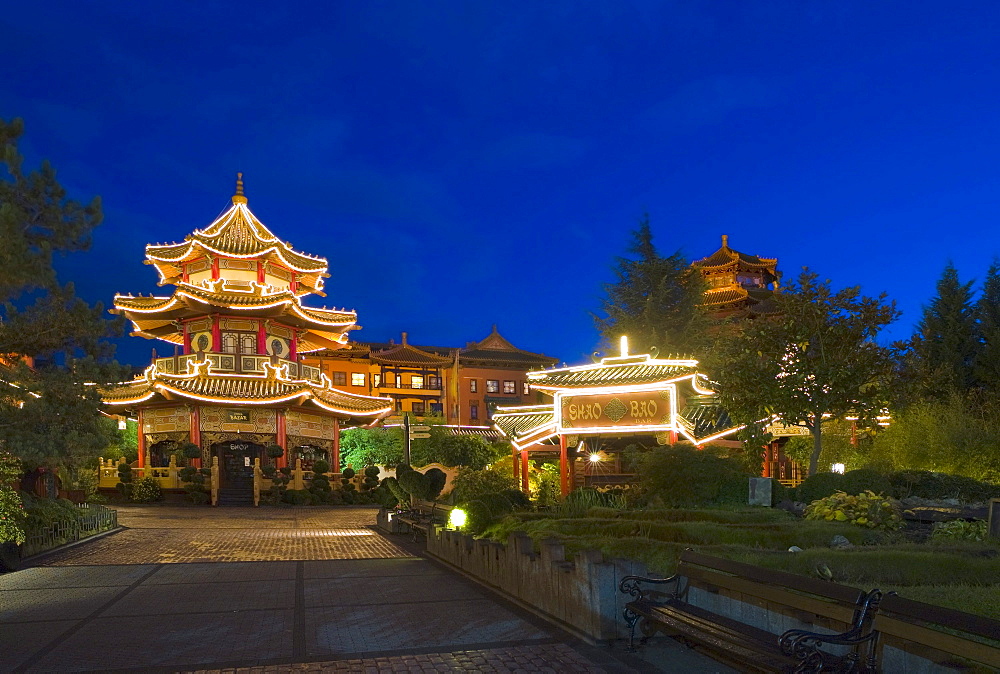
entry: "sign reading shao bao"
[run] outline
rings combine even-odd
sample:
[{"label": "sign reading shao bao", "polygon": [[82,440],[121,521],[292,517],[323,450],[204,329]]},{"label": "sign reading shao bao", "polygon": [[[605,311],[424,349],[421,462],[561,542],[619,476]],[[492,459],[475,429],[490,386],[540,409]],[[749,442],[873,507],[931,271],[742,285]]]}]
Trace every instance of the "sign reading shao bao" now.
[{"label": "sign reading shao bao", "polygon": [[667,390],[654,390],[622,393],[562,396],[559,407],[561,427],[565,429],[604,429],[636,427],[669,429],[672,425],[673,412],[671,392]]}]

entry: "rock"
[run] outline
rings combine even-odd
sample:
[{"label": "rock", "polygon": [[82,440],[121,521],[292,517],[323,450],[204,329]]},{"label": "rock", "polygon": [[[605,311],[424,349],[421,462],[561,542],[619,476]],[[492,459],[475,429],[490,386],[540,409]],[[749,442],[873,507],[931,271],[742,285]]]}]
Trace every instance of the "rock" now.
[{"label": "rock", "polygon": [[848,539],[842,535],[836,535],[831,539],[830,547],[836,549],[849,549],[854,547],[852,543]]},{"label": "rock", "polygon": [[948,499],[943,499],[943,503],[950,506],[961,506],[961,501],[956,498],[950,498]]},{"label": "rock", "polygon": [[791,546],[788,550],[788,552],[794,552],[792,553],[802,552],[802,548],[801,548],[797,546]]}]

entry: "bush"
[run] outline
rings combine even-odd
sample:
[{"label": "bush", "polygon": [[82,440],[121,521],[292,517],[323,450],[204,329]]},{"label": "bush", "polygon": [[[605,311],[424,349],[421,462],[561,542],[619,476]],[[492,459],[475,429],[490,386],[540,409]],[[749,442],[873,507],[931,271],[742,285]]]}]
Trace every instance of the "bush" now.
[{"label": "bush", "polygon": [[447,474],[443,471],[437,468],[430,468],[423,474],[428,482],[427,500],[434,501],[440,496],[447,482]]},{"label": "bush", "polygon": [[986,521],[982,520],[972,521],[954,520],[949,522],[935,523],[930,536],[931,540],[937,542],[949,542],[958,540],[980,542],[985,541],[988,533]]},{"label": "bush", "polygon": [[398,480],[394,477],[387,477],[382,482],[382,484],[395,500],[398,505],[409,505],[409,498],[407,492],[399,485]]},{"label": "bush", "polygon": [[261,472],[264,478],[269,479],[274,479],[277,472],[274,466],[269,465],[261,467]]},{"label": "bush", "polygon": [[517,489],[518,485],[517,481],[512,474],[491,469],[477,470],[461,468],[453,482],[452,494],[455,503],[467,502],[489,494],[496,494],[509,489]]},{"label": "bush", "polygon": [[466,531],[475,534],[480,534],[505,516],[515,511],[517,507],[512,501],[508,493],[484,494],[478,498],[462,504],[459,507],[466,512],[467,518]]},{"label": "bush", "polygon": [[805,518],[809,520],[820,520],[844,522],[872,529],[891,531],[901,528],[904,523],[899,505],[892,500],[869,491],[855,496],[839,491],[831,496],[814,501],[808,505],[805,511]]},{"label": "bush", "polygon": [[324,474],[330,471],[330,464],[325,460],[316,460],[313,465],[313,472],[316,474]]},{"label": "bush", "polygon": [[752,476],[744,467],[740,461],[719,455],[711,449],[699,450],[689,445],[675,445],[650,451],[641,460],[641,484],[651,498],[673,507],[704,505],[715,503],[745,503],[748,491],[748,478]]},{"label": "bush", "polygon": [[132,493],[132,501],[139,503],[148,503],[162,500],[162,492],[159,484],[155,478],[147,477],[139,481],[133,486]]},{"label": "bush", "polygon": [[887,476],[871,468],[863,468],[849,471],[843,474],[842,489],[847,494],[856,495],[868,491],[889,496],[894,494],[892,485]]},{"label": "bush", "polygon": [[181,451],[184,457],[188,459],[201,459],[201,448],[193,443],[189,442],[186,442],[181,445]]},{"label": "bush", "polygon": [[430,495],[432,486],[430,478],[426,475],[414,470],[406,471],[397,477],[398,484],[405,492],[421,500],[432,500]]},{"label": "bush", "polygon": [[312,495],[308,490],[303,490],[285,489],[283,496],[284,501],[293,505],[307,505],[311,504],[313,500]]},{"label": "bush", "polygon": [[844,483],[844,474],[823,472],[809,476],[798,487],[796,493],[796,500],[808,504],[819,499],[826,498],[843,489]]},{"label": "bush", "polygon": [[561,515],[567,517],[585,517],[592,508],[622,508],[624,504],[624,498],[601,492],[591,487],[583,487],[569,493],[566,498],[560,505],[558,510]]},{"label": "bush", "polygon": [[379,483],[380,469],[375,466],[369,466],[363,470],[364,476],[362,486],[362,490],[366,492],[370,491],[376,488]]},{"label": "bush", "polygon": [[14,490],[8,487],[0,485],[0,544],[12,542],[18,545],[25,542],[25,527],[27,516],[21,496]]},{"label": "bush", "polygon": [[270,444],[265,447],[265,452],[268,457],[275,459],[282,457],[284,454],[284,448],[283,448],[276,444]]},{"label": "bush", "polygon": [[890,474],[888,478],[892,486],[894,494],[897,498],[916,497],[934,500],[956,498],[962,501],[973,502],[981,502],[1000,496],[1000,485],[980,481],[962,476],[918,470],[905,470]]}]

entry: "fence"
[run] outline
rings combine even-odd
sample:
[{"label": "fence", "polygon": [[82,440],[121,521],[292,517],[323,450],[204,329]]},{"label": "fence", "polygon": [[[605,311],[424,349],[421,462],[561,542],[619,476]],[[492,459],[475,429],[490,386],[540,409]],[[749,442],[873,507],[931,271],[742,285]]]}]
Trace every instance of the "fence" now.
[{"label": "fence", "polygon": [[101,505],[84,503],[76,506],[81,512],[77,518],[72,521],[62,521],[40,531],[30,533],[22,547],[22,556],[26,557],[92,536],[118,527],[117,512]]}]

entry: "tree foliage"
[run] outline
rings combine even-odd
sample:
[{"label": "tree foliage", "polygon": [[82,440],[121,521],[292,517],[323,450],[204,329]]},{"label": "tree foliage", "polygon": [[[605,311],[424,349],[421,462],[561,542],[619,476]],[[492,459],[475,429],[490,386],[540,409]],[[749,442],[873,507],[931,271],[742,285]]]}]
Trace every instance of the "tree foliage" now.
[{"label": "tree foliage", "polygon": [[1000,261],[994,260],[989,268],[983,284],[981,294],[975,306],[975,313],[978,325],[979,344],[974,358],[973,367],[974,378],[983,390],[994,397],[1000,394]]},{"label": "tree foliage", "polygon": [[644,216],[633,234],[633,242],[628,251],[633,257],[619,258],[615,271],[618,280],[605,286],[606,298],[602,300],[602,316],[594,315],[597,328],[607,344],[616,344],[619,336],[628,335],[631,352],[648,353],[654,346],[660,353],[699,354],[707,343],[708,318],[701,306],[705,286],[701,275],[679,251],[667,257],[660,256],[654,245],[648,216]]},{"label": "tree foliage", "polygon": [[371,429],[353,428],[345,431],[341,434],[340,457],[342,465],[350,465],[359,467],[372,465],[383,466],[395,465],[403,460],[403,438],[401,428],[375,428]]},{"label": "tree foliage", "polygon": [[104,338],[121,333],[121,321],[104,319],[102,304],[90,305],[76,296],[72,283],[60,284],[53,266],[53,255],[86,250],[90,244],[92,231],[102,219],[99,197],[86,206],[68,198],[47,161],[37,170],[25,174],[17,145],[24,128],[20,120],[0,121],[0,142],[5,175],[0,180],[0,236],[5,244],[0,249],[0,338],[0,381],[5,393],[0,409],[0,442],[29,468],[40,466],[74,466],[97,455],[115,439],[99,416],[100,400],[96,387],[84,384],[117,381],[127,376],[124,369],[109,361],[113,348]]},{"label": "tree foliage", "polygon": [[814,474],[822,448],[821,424],[824,413],[839,416],[849,413],[871,418],[885,407],[885,382],[893,367],[893,352],[875,342],[879,331],[894,320],[898,313],[893,303],[887,303],[884,295],[876,298],[863,296],[857,286],[833,292],[828,281],[820,282],[816,274],[804,270],[797,280],[773,296],[780,312],[777,316],[743,323],[722,334],[707,365],[718,383],[722,403],[737,422],[752,423],[778,415],[787,423],[807,427],[813,436],[814,444],[808,471]]}]

